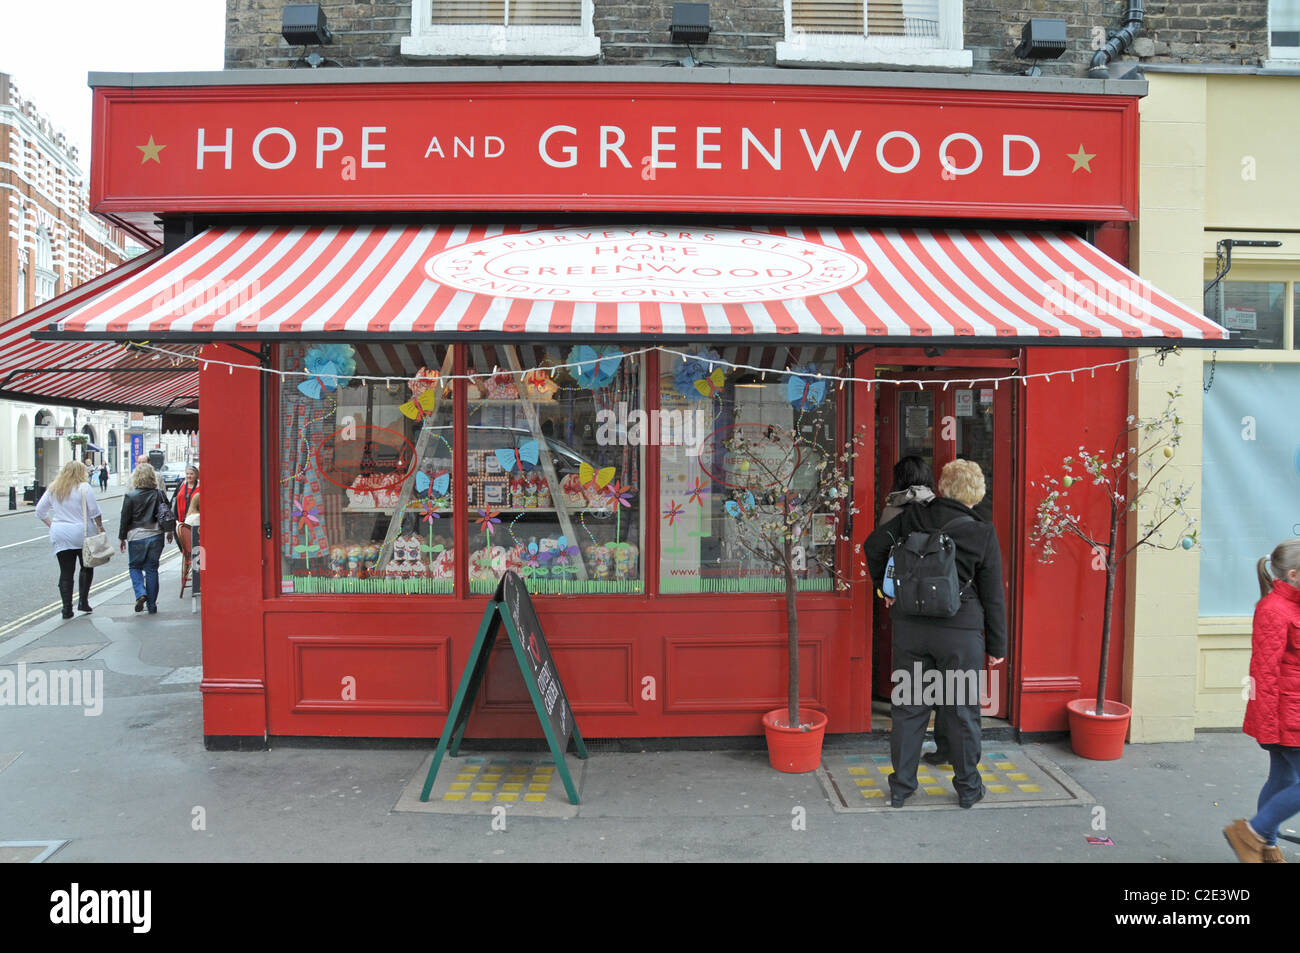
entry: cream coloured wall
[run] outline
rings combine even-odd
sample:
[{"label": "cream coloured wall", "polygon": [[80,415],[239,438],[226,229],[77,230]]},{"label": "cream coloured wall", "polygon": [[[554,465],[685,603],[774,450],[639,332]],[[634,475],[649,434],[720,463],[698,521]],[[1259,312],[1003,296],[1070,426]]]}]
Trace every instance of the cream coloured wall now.
[{"label": "cream coloured wall", "polygon": [[[1202,234],[1206,183],[1206,120],[1207,76],[1152,73],[1147,97],[1140,102],[1140,212],[1132,247],[1134,268],[1154,285],[1199,312],[1202,308]],[[1141,551],[1129,560],[1126,654],[1124,668],[1124,701],[1134,709],[1129,734],[1132,742],[1181,741],[1193,738],[1197,669],[1197,616],[1198,566],[1195,554],[1179,549],[1173,552]],[[1152,351],[1144,350],[1142,365],[1134,370],[1130,412],[1144,418],[1162,412],[1168,390],[1182,387],[1181,416],[1188,424],[1182,428],[1183,443],[1169,471],[1171,478],[1199,486],[1201,361],[1198,352],[1187,350],[1160,363]],[[1199,519],[1200,497],[1196,492],[1187,509]],[[1130,539],[1135,538],[1138,520],[1130,520]]]},{"label": "cream coloured wall", "polygon": [[[1141,275],[1192,308],[1203,308],[1203,282],[1214,275],[1215,244],[1220,238],[1277,239],[1284,243],[1277,249],[1235,249],[1230,280],[1300,280],[1300,178],[1295,174],[1300,153],[1300,78],[1148,73],[1149,94],[1141,103],[1140,212],[1133,245],[1135,267]],[[1199,562],[1195,552],[1177,551],[1137,555],[1129,565],[1129,620],[1124,679],[1125,701],[1135,709],[1129,739],[1134,742],[1190,740],[1196,728],[1239,727],[1244,707],[1240,681],[1249,668],[1250,619],[1200,619],[1198,610]],[[1188,349],[1166,359],[1163,367],[1148,359],[1135,374],[1133,412],[1147,416],[1163,408],[1167,389],[1181,385],[1184,441],[1176,458],[1177,476],[1195,486],[1189,510],[1199,519],[1203,380],[1210,352]],[[1217,361],[1300,362],[1300,350],[1218,351]]]}]

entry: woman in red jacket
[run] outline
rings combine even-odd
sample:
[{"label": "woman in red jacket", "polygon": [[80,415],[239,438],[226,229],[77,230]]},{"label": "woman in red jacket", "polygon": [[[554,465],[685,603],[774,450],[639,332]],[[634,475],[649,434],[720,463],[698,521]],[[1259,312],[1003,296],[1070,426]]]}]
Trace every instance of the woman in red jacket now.
[{"label": "woman in red jacket", "polygon": [[1254,612],[1250,674],[1251,690],[1242,730],[1256,739],[1270,754],[1270,773],[1257,802],[1257,814],[1249,820],[1237,819],[1223,831],[1241,862],[1285,862],[1276,842],[1279,824],[1300,812],[1300,537],[1281,543],[1267,560],[1261,559],[1257,565],[1262,596]]}]

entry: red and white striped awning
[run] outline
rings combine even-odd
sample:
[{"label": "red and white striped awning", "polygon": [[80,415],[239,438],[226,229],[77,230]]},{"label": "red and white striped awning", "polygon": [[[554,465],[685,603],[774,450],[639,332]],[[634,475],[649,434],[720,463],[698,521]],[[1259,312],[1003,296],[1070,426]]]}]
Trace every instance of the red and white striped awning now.
[{"label": "red and white striped awning", "polygon": [[[31,332],[44,330],[71,311],[93,303],[123,282],[158,264],[162,258],[161,247],[146,252],[108,272],[0,325],[0,397],[37,402],[47,401],[95,409],[114,409],[156,413],[197,404],[198,384],[197,366],[189,361],[176,363],[111,341],[95,340],[34,340]],[[186,352],[193,349],[181,346],[176,350]]]},{"label": "red and white striped awning", "polygon": [[935,343],[1045,343],[1144,346],[1166,343],[1223,345],[1228,331],[1163,293],[1070,233],[961,229],[805,227],[755,228],[478,225],[276,225],[208,228],[179,249],[60,318],[43,336],[193,341],[248,337],[500,339],[553,336],[652,339],[697,338],[776,340],[815,336],[879,343],[922,339]]}]

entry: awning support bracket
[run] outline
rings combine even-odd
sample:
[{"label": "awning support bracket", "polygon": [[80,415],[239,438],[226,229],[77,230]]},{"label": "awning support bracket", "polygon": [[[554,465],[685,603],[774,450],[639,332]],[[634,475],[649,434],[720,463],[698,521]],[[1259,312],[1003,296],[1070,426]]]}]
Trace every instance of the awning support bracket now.
[{"label": "awning support bracket", "polygon": [[231,347],[244,353],[257,358],[260,367],[264,369],[269,369],[271,365],[271,357],[269,344],[263,343],[258,351],[255,351],[236,343],[230,342],[225,342],[227,346]]}]

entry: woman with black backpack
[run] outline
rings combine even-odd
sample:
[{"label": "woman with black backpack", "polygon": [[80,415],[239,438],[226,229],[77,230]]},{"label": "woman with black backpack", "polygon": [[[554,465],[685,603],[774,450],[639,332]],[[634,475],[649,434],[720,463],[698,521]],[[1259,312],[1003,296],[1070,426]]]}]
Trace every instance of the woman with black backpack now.
[{"label": "woman with black backpack", "polygon": [[[893,553],[895,564],[891,585],[895,594],[884,601],[891,608],[894,698],[892,709],[891,756],[894,770],[889,779],[892,807],[900,807],[917,789],[917,768],[931,711],[936,711],[936,734],[946,739],[960,808],[970,808],[987,794],[977,768],[981,754],[979,676],[988,664],[1000,664],[1006,653],[1006,619],[999,544],[993,526],[971,510],[985,495],[985,481],[978,463],[959,459],[945,465],[938,486],[940,496],[929,503],[906,505],[900,514],[874,530],[863,544],[868,570],[877,589],[885,587],[885,569]],[[922,690],[937,679],[945,697],[937,707]]]},{"label": "woman with black backpack", "polygon": [[129,552],[128,566],[136,599],[134,611],[139,612],[147,608],[149,614],[157,614],[158,570],[165,535],[168,543],[174,539],[175,520],[164,492],[159,489],[155,470],[150,463],[141,461],[131,475],[131,490],[124,496],[121,508],[119,534],[121,552]]}]

